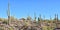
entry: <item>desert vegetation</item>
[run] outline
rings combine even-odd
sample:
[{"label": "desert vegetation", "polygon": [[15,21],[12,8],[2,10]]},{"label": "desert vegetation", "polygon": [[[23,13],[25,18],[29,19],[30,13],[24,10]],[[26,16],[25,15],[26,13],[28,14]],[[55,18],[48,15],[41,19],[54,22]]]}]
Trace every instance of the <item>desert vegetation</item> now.
[{"label": "desert vegetation", "polygon": [[[29,16],[25,19],[26,18],[22,18],[18,19],[12,16],[10,16],[9,20],[10,18],[9,22],[7,17],[7,19],[3,18],[0,18],[0,30],[54,30],[57,26],[57,22],[59,22],[60,21],[56,15],[54,19],[51,19],[51,16],[50,19],[45,19],[41,18],[41,16],[37,18],[36,17],[33,19]],[[37,20],[37,21],[36,22],[36,20]]]}]

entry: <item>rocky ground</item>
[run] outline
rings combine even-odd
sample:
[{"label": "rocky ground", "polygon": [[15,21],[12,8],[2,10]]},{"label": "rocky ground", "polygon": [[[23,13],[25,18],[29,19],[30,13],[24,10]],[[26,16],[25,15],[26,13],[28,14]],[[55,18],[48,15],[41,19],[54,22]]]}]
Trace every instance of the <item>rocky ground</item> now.
[{"label": "rocky ground", "polygon": [[16,20],[11,20],[8,25],[7,21],[8,23],[8,20],[5,20],[1,21],[0,19],[0,30],[53,30],[56,26],[56,24],[52,22],[48,23],[47,21],[43,21],[40,23],[36,22],[38,21],[32,20],[34,21],[29,20],[19,19],[20,20],[14,19]]}]

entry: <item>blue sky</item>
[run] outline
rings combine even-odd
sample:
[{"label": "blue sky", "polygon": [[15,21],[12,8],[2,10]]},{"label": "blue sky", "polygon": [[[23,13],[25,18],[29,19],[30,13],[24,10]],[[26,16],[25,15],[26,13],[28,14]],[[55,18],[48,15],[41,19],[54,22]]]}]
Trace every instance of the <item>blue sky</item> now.
[{"label": "blue sky", "polygon": [[[48,20],[50,16],[53,18],[54,18],[54,15],[55,13],[59,15],[59,19],[60,17],[60,0],[10,0],[10,12],[11,16],[15,16],[16,18],[20,18],[24,17],[25,19],[29,14],[33,19],[34,17],[34,13],[35,11],[37,18],[39,15],[40,13],[42,15],[42,19],[44,15]],[[0,0],[0,17],[5,18],[7,18],[7,12],[6,12],[8,8],[7,9],[8,5],[8,0]]]}]

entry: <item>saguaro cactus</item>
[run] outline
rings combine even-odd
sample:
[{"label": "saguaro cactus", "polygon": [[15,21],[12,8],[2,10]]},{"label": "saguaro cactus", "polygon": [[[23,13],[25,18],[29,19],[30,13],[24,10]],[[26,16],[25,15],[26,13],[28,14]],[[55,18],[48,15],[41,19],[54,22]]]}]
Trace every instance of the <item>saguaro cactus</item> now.
[{"label": "saguaro cactus", "polygon": [[8,20],[8,26],[10,23],[10,4],[9,0],[8,1],[8,8],[7,12]]},{"label": "saguaro cactus", "polygon": [[36,13],[34,13],[34,19],[36,22]]}]

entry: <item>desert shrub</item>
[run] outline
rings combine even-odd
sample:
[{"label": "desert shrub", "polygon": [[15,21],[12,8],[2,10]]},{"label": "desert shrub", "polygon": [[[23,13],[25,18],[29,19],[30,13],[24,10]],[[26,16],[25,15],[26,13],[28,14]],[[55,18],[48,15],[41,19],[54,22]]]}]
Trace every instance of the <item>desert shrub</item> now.
[{"label": "desert shrub", "polygon": [[7,24],[7,23],[6,19],[4,22],[3,20],[3,24]]}]

